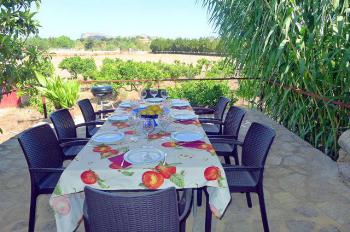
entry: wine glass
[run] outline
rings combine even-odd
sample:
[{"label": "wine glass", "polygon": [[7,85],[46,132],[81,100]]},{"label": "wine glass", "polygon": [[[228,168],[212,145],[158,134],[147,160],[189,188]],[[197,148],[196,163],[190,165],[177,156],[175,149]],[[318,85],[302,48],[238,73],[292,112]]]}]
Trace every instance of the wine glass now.
[{"label": "wine glass", "polygon": [[153,97],[154,98],[157,96],[158,92],[158,90],[156,89],[152,89],[151,88],[150,93]]},{"label": "wine glass", "polygon": [[163,89],[162,91],[161,89],[161,97],[164,99],[162,100],[166,100],[168,96],[168,92],[167,91]]},{"label": "wine glass", "polygon": [[144,134],[146,134],[146,138],[148,138],[149,134],[153,132],[155,128],[154,121],[153,119],[147,118],[146,118],[143,123],[143,125],[142,129]]},{"label": "wine glass", "polygon": [[166,132],[168,127],[169,127],[170,123],[170,119],[165,115],[161,115],[163,116],[160,116],[158,122],[159,120],[159,124],[164,131]]},{"label": "wine glass", "polygon": [[142,100],[146,99],[147,95],[147,91],[144,89],[142,90],[140,95],[141,99],[144,99]]}]

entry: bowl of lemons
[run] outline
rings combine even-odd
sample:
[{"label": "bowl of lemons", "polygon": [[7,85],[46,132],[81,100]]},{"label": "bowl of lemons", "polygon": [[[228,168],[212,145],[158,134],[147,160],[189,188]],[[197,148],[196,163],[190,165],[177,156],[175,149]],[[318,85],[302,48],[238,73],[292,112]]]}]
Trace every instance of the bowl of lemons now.
[{"label": "bowl of lemons", "polygon": [[150,105],[152,106],[148,106],[144,109],[139,112],[139,114],[142,116],[140,117],[147,118],[158,118],[159,115],[163,114],[163,109],[158,105]]}]

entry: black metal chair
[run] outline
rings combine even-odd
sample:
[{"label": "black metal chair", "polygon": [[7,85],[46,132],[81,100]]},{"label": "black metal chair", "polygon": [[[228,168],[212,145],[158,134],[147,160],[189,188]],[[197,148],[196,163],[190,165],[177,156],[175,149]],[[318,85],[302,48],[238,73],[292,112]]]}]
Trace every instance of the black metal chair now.
[{"label": "black metal chair", "polygon": [[[76,129],[83,126],[98,125],[102,123],[98,122],[91,122],[83,123],[75,125],[74,121],[68,109],[62,109],[51,113],[50,118],[54,126],[59,142],[60,143],[69,142],[67,141],[84,140],[90,140],[87,138],[81,138],[77,137],[77,133]],[[79,146],[66,147],[63,150],[68,160],[69,159],[73,159],[80,151],[84,146],[83,145]]]},{"label": "black metal chair", "polygon": [[122,232],[126,231],[141,232],[165,231],[169,232],[174,231],[180,231],[180,228],[184,228],[182,221],[186,220],[188,214],[191,206],[192,190],[188,188],[184,193],[182,198],[178,204],[177,194],[175,188],[170,188],[162,190],[152,191],[130,192],[108,192],[97,190],[87,186],[85,189],[84,218],[84,223],[86,231],[91,232]]},{"label": "black metal chair", "polygon": [[239,165],[239,160],[237,152],[237,147],[235,144],[231,144],[230,142],[238,139],[238,136],[242,121],[245,115],[245,111],[237,106],[231,106],[227,114],[224,122],[213,122],[215,125],[216,123],[224,126],[223,127],[222,134],[218,135],[208,135],[209,139],[222,139],[222,141],[227,141],[227,143],[222,142],[218,143],[211,141],[214,148],[218,156],[223,156],[226,164],[231,164],[230,156],[233,156],[236,165]]},{"label": "black metal chair", "polygon": [[[253,122],[246,135],[243,143],[236,141],[232,141],[232,144],[240,145],[242,148],[242,165],[237,165],[233,166],[229,165],[224,165],[225,172],[229,188],[231,193],[238,193],[245,192],[248,206],[251,209],[252,205],[250,193],[253,192],[258,194],[260,208],[264,231],[267,232],[269,231],[268,221],[266,213],[265,203],[263,189],[263,176],[266,159],[275,136],[275,132],[274,130],[259,123]],[[208,196],[207,194],[206,211],[206,231],[210,231],[211,227],[211,217],[212,217],[209,205]],[[220,143],[220,139],[218,139],[217,143]]]},{"label": "black metal chair", "polygon": [[[29,170],[31,183],[31,198],[30,205],[29,224],[28,231],[30,232],[34,231],[35,225],[36,199],[39,194],[51,194],[56,186],[57,183],[63,170],[63,161],[65,156],[54,132],[48,124],[44,124],[24,131],[19,137],[18,140],[26,159]],[[82,145],[83,141],[66,142],[64,146]]]},{"label": "black metal chair", "polygon": [[95,126],[99,124],[102,125],[103,123],[103,121],[99,121],[96,115],[111,113],[115,111],[115,109],[111,109],[100,111],[102,110],[98,111],[95,112],[93,107],[89,99],[85,99],[78,101],[78,105],[83,115],[83,117],[85,121],[85,123],[88,123],[93,122],[97,124],[88,125],[86,128],[86,137],[90,137],[94,135],[97,131],[99,129]]},{"label": "black metal chair", "polygon": [[202,126],[205,132],[209,135],[216,135],[221,133],[222,131],[222,125],[219,123],[222,123],[226,107],[231,101],[231,100],[225,97],[220,97],[214,109],[210,108],[200,107],[193,107],[194,112],[198,115],[211,114],[213,114],[213,118],[200,118],[201,123],[202,121]]},{"label": "black metal chair", "polygon": [[[224,123],[218,122],[221,125],[223,125],[223,135],[210,135],[208,136],[218,156],[223,156],[226,164],[231,164],[230,156],[233,156],[236,165],[239,165],[239,160],[237,150],[237,145],[230,143],[237,140],[241,124],[245,114],[245,111],[235,106],[231,106],[226,116]],[[201,207],[202,201],[202,189],[197,189],[197,205]],[[218,140],[223,141],[227,141],[227,143],[222,142],[220,143],[215,143],[214,140]]]}]

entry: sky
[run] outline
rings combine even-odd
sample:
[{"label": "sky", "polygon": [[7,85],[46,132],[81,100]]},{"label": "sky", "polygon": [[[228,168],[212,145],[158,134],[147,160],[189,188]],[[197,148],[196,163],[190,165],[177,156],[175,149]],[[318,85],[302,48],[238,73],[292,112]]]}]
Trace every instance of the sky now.
[{"label": "sky", "polygon": [[44,37],[51,37],[55,36],[66,35],[74,39],[80,38],[81,34],[87,32],[100,33],[109,36],[128,36],[145,35],[170,38],[184,37],[189,38],[209,37],[211,36],[218,37],[209,21],[209,16],[206,9],[202,5],[201,0],[43,0],[36,16],[42,26],[39,30],[39,36]]}]

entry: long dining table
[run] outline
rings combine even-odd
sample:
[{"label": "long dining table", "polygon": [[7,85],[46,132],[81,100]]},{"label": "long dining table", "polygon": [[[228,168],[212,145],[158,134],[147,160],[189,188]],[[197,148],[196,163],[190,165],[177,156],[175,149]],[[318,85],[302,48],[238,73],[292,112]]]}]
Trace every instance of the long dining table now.
[{"label": "long dining table", "polygon": [[[131,117],[124,121],[118,121],[106,120],[95,135],[64,170],[54,191],[50,198],[50,206],[54,209],[57,231],[74,231],[82,221],[84,198],[84,187],[89,186],[102,190],[134,190],[161,189],[172,187],[179,189],[190,188],[195,189],[206,187],[209,197],[210,208],[215,216],[221,217],[230,201],[231,197],[223,168],[217,155],[197,118],[186,120],[177,120],[169,116],[169,126],[165,132],[159,124],[152,133],[146,136],[137,119]],[[159,150],[166,154],[163,160],[157,163],[151,163],[134,165],[124,159],[126,152],[141,148],[145,148]],[[181,131],[192,131],[203,135],[199,141],[184,142],[173,140],[172,133]],[[172,106],[173,100],[167,100],[159,105],[170,110],[169,115],[175,115],[179,113],[194,114],[191,106]],[[104,133],[118,133],[123,135],[121,140],[107,145],[96,143],[93,138]],[[154,104],[143,101],[139,101],[131,107],[121,107],[121,103],[112,115],[131,115],[135,107],[143,107]]]}]

